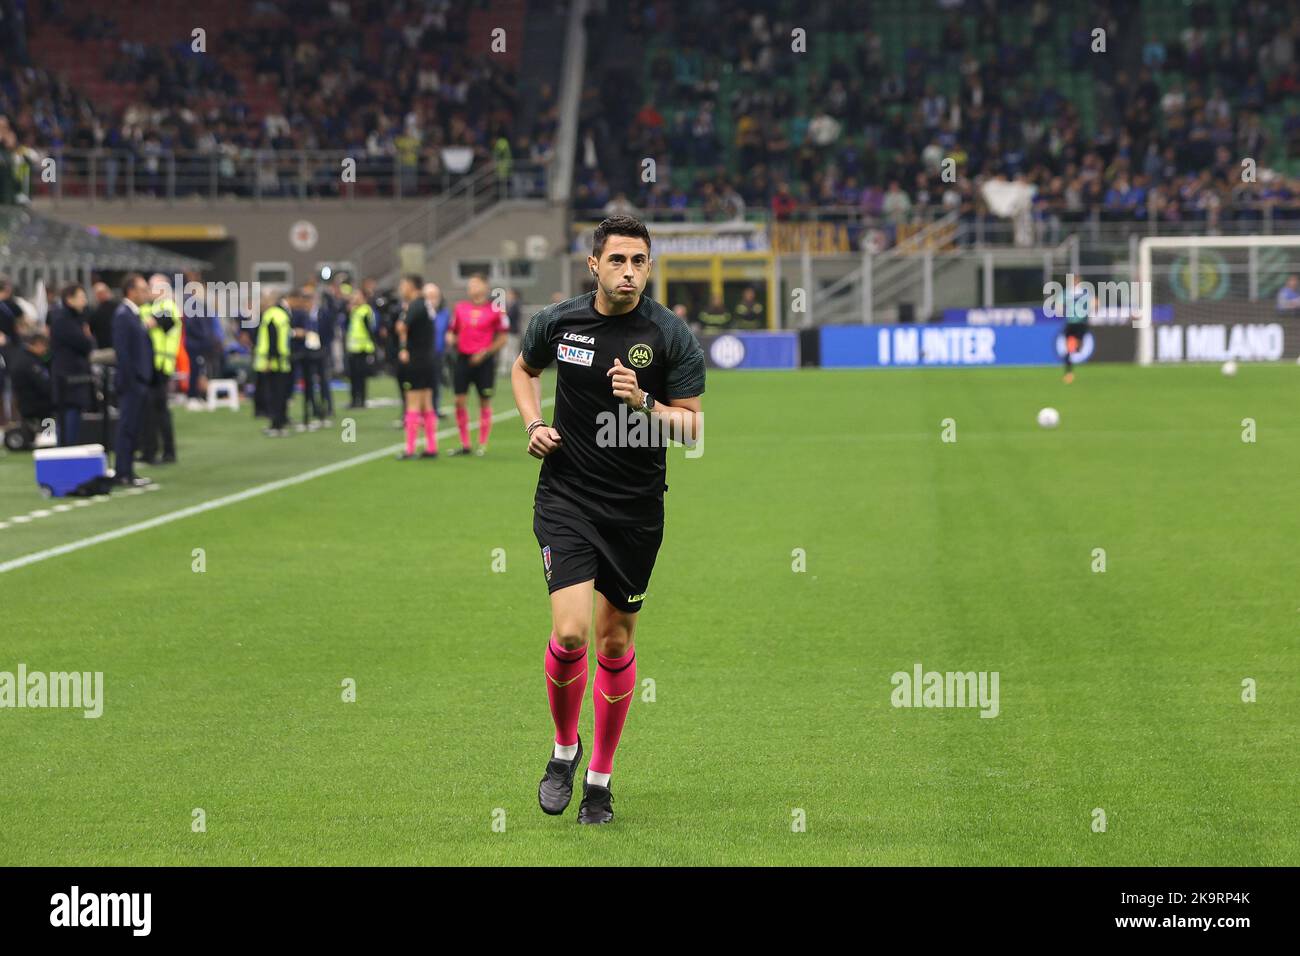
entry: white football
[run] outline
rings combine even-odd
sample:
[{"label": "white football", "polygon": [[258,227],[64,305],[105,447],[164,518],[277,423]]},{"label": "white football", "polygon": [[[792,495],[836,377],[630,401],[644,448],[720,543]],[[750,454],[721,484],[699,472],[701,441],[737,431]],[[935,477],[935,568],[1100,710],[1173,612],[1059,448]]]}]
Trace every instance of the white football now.
[{"label": "white football", "polygon": [[1237,362],[1230,360],[1223,363],[1220,371],[1226,376],[1232,376],[1236,374],[1237,370]]},{"label": "white football", "polygon": [[1059,423],[1060,418],[1059,413],[1055,408],[1045,407],[1039,411],[1037,418],[1038,423],[1040,427],[1048,429],[1055,428]]}]

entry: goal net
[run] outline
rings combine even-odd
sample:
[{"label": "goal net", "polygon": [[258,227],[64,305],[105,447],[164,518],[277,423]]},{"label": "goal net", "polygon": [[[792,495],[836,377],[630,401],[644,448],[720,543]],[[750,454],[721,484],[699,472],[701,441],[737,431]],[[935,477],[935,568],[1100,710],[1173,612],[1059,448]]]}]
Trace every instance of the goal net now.
[{"label": "goal net", "polygon": [[1141,306],[1137,311],[1138,360],[1141,364],[1191,362],[1276,361],[1300,356],[1300,235],[1253,235],[1249,236],[1222,236],[1144,237],[1138,244],[1138,276]]}]

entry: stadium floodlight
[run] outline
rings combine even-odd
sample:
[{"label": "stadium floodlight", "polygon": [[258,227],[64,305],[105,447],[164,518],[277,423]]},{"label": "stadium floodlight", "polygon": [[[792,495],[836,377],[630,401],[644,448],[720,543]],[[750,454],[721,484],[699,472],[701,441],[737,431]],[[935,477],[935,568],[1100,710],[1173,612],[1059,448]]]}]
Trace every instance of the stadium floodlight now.
[{"label": "stadium floodlight", "polygon": [[1276,322],[1279,314],[1300,318],[1300,298],[1286,308],[1278,306],[1279,293],[1293,275],[1300,281],[1300,235],[1243,235],[1235,236],[1148,236],[1138,242],[1138,280],[1142,291],[1134,325],[1138,334],[1137,362],[1145,366],[1157,361],[1157,331],[1153,319],[1156,309],[1178,302],[1181,317],[1223,323]]}]

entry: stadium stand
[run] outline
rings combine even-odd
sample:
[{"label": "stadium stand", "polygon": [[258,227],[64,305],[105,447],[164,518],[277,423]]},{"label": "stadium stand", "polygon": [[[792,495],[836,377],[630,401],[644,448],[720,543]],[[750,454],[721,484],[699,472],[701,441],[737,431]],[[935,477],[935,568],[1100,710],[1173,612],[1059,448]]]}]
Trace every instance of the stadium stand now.
[{"label": "stadium stand", "polygon": [[[468,147],[475,163],[548,160],[555,146],[555,90],[547,84],[518,89],[519,45],[485,56],[491,26],[523,35],[527,3],[454,4],[447,0],[407,4],[290,2],[235,5],[205,0],[184,4],[154,0],[129,17],[88,0],[55,0],[32,5],[25,57],[8,58],[0,71],[0,113],[12,116],[17,145],[39,156],[58,154],[73,166],[62,183],[66,195],[92,188],[101,196],[207,193],[240,196],[321,196],[339,193],[339,160],[358,155],[357,193],[417,196],[445,189],[443,147]],[[202,38],[193,36],[195,23],[204,24]]]},{"label": "stadium stand", "polygon": [[[969,2],[939,4],[945,15],[909,0],[888,0],[835,11],[837,33],[819,29],[831,7],[787,2],[759,5],[727,0],[706,6],[655,2],[633,10],[625,23],[620,9],[593,24],[615,40],[623,32],[649,37],[643,64],[633,67],[607,50],[590,63],[575,174],[575,207],[592,211],[637,210],[656,218],[720,220],[739,216],[849,220],[855,243],[872,227],[933,220],[954,209],[967,224],[982,210],[977,187],[986,178],[1001,175],[1036,185],[1035,220],[1075,223],[1086,218],[1191,223],[1202,229],[1258,228],[1263,218],[1294,219],[1297,213],[1295,137],[1300,133],[1297,4],[1208,0],[1192,3]],[[802,57],[776,55],[800,25],[819,36]],[[599,95],[609,87],[630,88],[639,111]],[[657,181],[640,182],[640,158],[658,157]],[[1253,182],[1242,182],[1241,157],[1250,157],[1261,172]],[[1108,56],[1092,56],[1096,28],[1104,30]],[[943,175],[945,159],[955,161],[950,178]]]}]

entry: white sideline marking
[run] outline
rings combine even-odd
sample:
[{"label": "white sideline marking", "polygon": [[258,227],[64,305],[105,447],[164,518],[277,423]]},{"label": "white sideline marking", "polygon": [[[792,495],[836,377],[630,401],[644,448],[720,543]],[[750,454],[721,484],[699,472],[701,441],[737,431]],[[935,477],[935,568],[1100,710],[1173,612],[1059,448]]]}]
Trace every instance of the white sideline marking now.
[{"label": "white sideline marking", "polygon": [[[285,488],[391,455],[405,447],[405,443],[401,442],[367,453],[307,471],[291,477],[270,482],[117,529],[6,561],[0,564],[1,574],[59,556],[146,530]],[[492,416],[493,423],[518,416],[517,410],[513,409]],[[436,433],[440,440],[458,434],[458,428],[453,426]],[[31,521],[28,516],[11,518],[10,521]],[[552,404],[553,399],[544,399],[541,407]]]},{"label": "white sideline marking", "polygon": [[[33,519],[46,517],[71,510],[74,506],[81,507],[87,506],[96,502],[112,500],[108,495],[97,495],[91,498],[81,498],[76,500],[74,504],[61,504],[55,505],[50,509],[40,509],[32,511],[25,516],[15,516],[10,518],[8,522],[0,523],[0,530],[7,528],[13,523],[27,523]],[[162,486],[156,483],[140,488],[128,489],[122,493],[128,495],[157,490]]]}]

